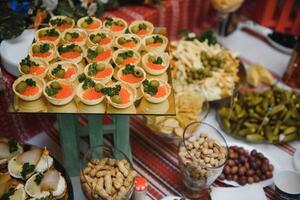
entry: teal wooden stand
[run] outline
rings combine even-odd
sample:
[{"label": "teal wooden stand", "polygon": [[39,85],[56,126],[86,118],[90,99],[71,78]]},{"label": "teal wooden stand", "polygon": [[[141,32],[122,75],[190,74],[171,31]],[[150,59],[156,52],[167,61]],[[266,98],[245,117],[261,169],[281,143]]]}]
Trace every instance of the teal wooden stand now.
[{"label": "teal wooden stand", "polygon": [[59,126],[60,138],[60,143],[61,143],[64,162],[64,165],[70,176],[78,176],[80,172],[80,158],[79,154],[80,150],[79,145],[79,136],[89,136],[90,146],[103,145],[104,143],[103,138],[104,134],[111,133],[113,134],[114,146],[123,152],[131,161],[132,159],[131,149],[130,142],[130,119],[128,115],[113,115],[113,125],[102,125],[102,115],[88,115],[88,124],[86,127],[82,127],[79,123],[76,115],[72,114],[58,114],[57,118]]}]

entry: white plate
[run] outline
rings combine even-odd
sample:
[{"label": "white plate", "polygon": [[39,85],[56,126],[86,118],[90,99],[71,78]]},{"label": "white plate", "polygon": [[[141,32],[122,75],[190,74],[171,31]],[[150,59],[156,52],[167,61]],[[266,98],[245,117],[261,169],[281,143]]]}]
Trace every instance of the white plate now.
[{"label": "white plate", "polygon": [[8,72],[14,76],[19,76],[19,74],[18,65],[21,60],[27,56],[29,47],[32,43],[34,38],[34,34],[35,30],[33,29],[26,29],[21,35],[14,39],[8,40],[3,40],[1,43],[0,49],[1,61],[3,66]]},{"label": "white plate", "polygon": [[[262,187],[266,187],[272,185],[274,182],[273,178],[275,174],[277,174],[280,170],[279,164],[274,160],[271,156],[264,152],[251,146],[246,144],[237,143],[231,142],[233,143],[228,143],[228,146],[235,146],[242,147],[247,151],[250,153],[252,150],[256,150],[258,152],[263,154],[269,160],[270,164],[272,164],[274,168],[273,171],[273,177],[269,179],[255,183],[250,184],[246,184],[243,186],[251,185],[259,185]],[[228,185],[230,185],[236,187],[244,187],[241,185],[234,181],[224,180],[217,179],[219,180],[219,181],[224,183]]]},{"label": "white plate", "polygon": [[293,162],[295,170],[299,172],[300,172],[300,149],[298,149],[294,154],[293,158]]}]

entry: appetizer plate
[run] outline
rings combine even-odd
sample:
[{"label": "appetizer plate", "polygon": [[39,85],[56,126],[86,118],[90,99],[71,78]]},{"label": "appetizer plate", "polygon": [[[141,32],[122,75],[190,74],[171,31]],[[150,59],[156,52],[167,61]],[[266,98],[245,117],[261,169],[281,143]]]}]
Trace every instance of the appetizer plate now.
[{"label": "appetizer plate", "polygon": [[[51,155],[54,161],[54,163],[53,165],[55,169],[61,173],[61,174],[65,179],[67,186],[67,192],[64,199],[73,200],[74,200],[74,197],[72,183],[70,178],[67,172],[61,163]],[[39,148],[41,148],[36,146],[28,144],[23,144],[23,148],[25,152],[26,151],[33,147]]]},{"label": "appetizer plate", "polygon": [[296,171],[300,172],[300,149],[299,149],[294,153],[293,159],[294,169],[295,167]]},{"label": "appetizer plate", "polygon": [[[273,177],[269,179],[255,183],[250,184],[246,184],[243,186],[253,185],[259,185],[262,187],[266,187],[272,185],[274,182],[273,178],[275,174],[277,174],[281,169],[281,168],[277,162],[268,154],[267,153],[253,147],[249,145],[241,143],[235,142],[230,142],[229,141],[228,146],[234,146],[243,147],[246,151],[250,152],[253,150],[257,150],[257,152],[261,153],[269,160],[270,164],[272,164],[274,168],[273,171]],[[241,185],[234,181],[225,180],[221,180],[219,179],[217,180],[228,185],[230,185],[236,187],[244,187]]]},{"label": "appetizer plate", "polygon": [[187,200],[189,200],[187,198],[176,196],[167,196],[165,197],[164,197],[160,200],[184,200],[182,199]]}]

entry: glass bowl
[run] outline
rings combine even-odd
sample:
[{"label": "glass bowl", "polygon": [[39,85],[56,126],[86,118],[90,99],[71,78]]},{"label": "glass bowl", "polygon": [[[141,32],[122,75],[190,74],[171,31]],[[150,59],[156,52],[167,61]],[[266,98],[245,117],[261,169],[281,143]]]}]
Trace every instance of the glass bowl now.
[{"label": "glass bowl", "polygon": [[196,198],[200,198],[207,193],[208,189],[212,183],[216,180],[221,173],[228,159],[228,146],[226,141],[222,134],[216,128],[209,124],[204,122],[193,122],[186,127],[183,136],[183,140],[180,142],[178,156],[180,169],[184,186],[183,192],[187,197],[192,199]]},{"label": "glass bowl", "polygon": [[[122,194],[119,189],[118,194],[113,196],[108,194],[106,186],[106,176],[103,176],[103,182],[99,181],[98,174],[96,174],[91,179],[91,171],[99,166],[96,165],[89,173],[86,172],[86,169],[93,165],[91,163],[102,163],[104,159],[109,164],[101,168],[98,168],[98,172],[103,170],[104,174],[106,169],[108,173],[111,172],[109,168],[117,165],[116,162],[122,161],[127,168],[133,169],[132,164],[127,156],[121,151],[114,147],[108,146],[99,145],[91,148],[84,156],[84,159],[81,168],[80,181],[82,190],[85,196],[89,200],[105,200],[107,199],[112,200],[116,199],[121,200],[127,200],[131,198],[133,191],[134,182],[133,180],[125,187],[125,177],[123,182],[122,187],[126,188],[126,191],[122,191]],[[118,178],[116,174],[113,175],[111,174],[110,178],[113,188],[111,191],[116,190],[114,180]],[[97,187],[100,185],[104,188],[106,189],[101,190]],[[116,168],[112,169],[115,170]]]}]

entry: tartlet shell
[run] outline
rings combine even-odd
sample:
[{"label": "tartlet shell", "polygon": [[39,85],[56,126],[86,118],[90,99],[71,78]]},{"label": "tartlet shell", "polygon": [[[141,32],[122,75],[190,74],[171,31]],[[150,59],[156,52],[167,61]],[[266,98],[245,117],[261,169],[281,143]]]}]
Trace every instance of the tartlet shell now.
[{"label": "tartlet shell", "polygon": [[[15,80],[12,86],[13,92],[20,98],[25,101],[32,101],[36,100],[41,97],[43,88],[45,84],[44,80],[41,78],[37,76],[33,75],[24,75]],[[39,92],[33,96],[25,96],[17,92],[16,89],[17,84],[24,80],[29,79],[29,78],[34,80],[39,88]]]},{"label": "tartlet shell", "polygon": [[152,103],[160,103],[166,100],[169,96],[171,92],[171,86],[165,81],[158,79],[149,79],[149,81],[156,80],[160,82],[160,84],[163,84],[167,86],[168,90],[167,96],[166,94],[165,96],[160,98],[152,97],[151,95],[144,92],[144,88],[142,84],[141,86],[142,92],[144,96],[144,98],[148,101]]}]

